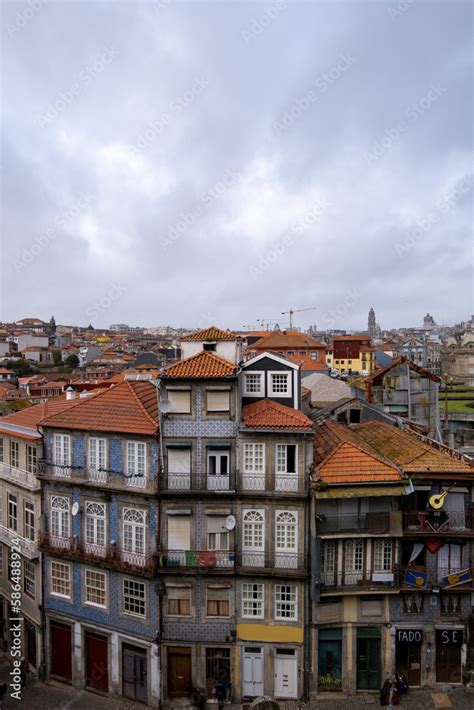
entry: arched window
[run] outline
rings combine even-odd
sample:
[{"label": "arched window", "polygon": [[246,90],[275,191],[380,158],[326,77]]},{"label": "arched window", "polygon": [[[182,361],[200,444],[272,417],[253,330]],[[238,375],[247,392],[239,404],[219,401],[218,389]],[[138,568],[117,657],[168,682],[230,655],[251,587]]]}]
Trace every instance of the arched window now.
[{"label": "arched window", "polygon": [[244,512],[243,521],[243,548],[249,550],[264,550],[264,516],[262,511],[254,510]]},{"label": "arched window", "polygon": [[145,552],[145,512],[137,509],[123,509],[123,547],[125,551],[143,555]]},{"label": "arched window", "polygon": [[285,511],[276,514],[276,528],[275,532],[276,538],[276,550],[292,550],[296,551],[297,547],[297,517],[296,513]]},{"label": "arched window", "polygon": [[85,505],[86,540],[87,543],[97,545],[105,545],[105,532],[106,512],[105,505],[100,503],[87,501]]},{"label": "arched window", "polygon": [[52,496],[51,501],[51,533],[56,536],[66,538],[70,537],[70,500],[68,497],[56,496]]}]

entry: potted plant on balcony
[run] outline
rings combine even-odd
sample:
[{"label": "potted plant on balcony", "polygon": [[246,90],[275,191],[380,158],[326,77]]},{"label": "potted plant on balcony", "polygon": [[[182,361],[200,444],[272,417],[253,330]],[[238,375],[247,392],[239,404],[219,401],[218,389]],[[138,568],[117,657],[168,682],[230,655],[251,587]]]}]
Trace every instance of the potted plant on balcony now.
[{"label": "potted plant on balcony", "polygon": [[334,676],[329,672],[325,674],[318,676],[318,689],[320,692],[335,691],[341,690],[341,679]]}]

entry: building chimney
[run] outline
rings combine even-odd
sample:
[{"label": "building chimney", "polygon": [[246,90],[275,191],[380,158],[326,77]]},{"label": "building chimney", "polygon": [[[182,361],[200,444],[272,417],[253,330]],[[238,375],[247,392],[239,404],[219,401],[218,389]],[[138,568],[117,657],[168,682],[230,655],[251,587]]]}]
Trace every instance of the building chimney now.
[{"label": "building chimney", "polygon": [[72,386],[69,386],[66,390],[66,400],[74,400],[75,398],[75,391]]}]

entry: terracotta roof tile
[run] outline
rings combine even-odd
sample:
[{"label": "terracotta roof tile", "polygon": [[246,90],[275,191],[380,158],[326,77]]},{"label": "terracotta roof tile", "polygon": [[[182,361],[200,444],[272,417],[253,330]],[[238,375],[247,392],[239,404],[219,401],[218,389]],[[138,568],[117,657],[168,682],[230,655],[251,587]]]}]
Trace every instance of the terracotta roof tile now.
[{"label": "terracotta roof tile", "polygon": [[164,372],[163,377],[168,378],[208,378],[231,377],[235,376],[239,367],[213,352],[206,351],[202,351],[195,355],[168,366]]},{"label": "terracotta roof tile", "polygon": [[358,438],[380,455],[390,459],[404,471],[408,473],[469,473],[474,476],[474,467],[470,465],[468,461],[456,453],[450,453],[450,450],[413,432],[405,430],[380,422],[371,421],[354,427],[354,432]]},{"label": "terracotta roof tile", "polygon": [[15,413],[0,418],[0,431],[7,433],[12,434],[12,431],[8,429],[8,424],[27,428],[37,430],[38,424],[47,417],[57,414],[78,405],[82,400],[77,399],[73,400],[66,400],[65,395],[59,397],[50,399],[43,403],[32,406]]},{"label": "terracotta roof tile", "polygon": [[277,332],[273,331],[263,336],[249,347],[252,349],[259,349],[263,348],[267,349],[284,348],[328,348],[325,344],[303,333],[297,332]]},{"label": "terracotta roof tile", "polygon": [[399,467],[370,449],[350,428],[327,419],[324,423],[315,429],[314,446],[314,460],[320,480],[328,484],[355,483],[378,483],[386,481],[398,481],[404,479]]},{"label": "terracotta roof tile", "polygon": [[268,429],[301,430],[311,431],[312,426],[312,422],[303,412],[268,399],[263,399],[258,402],[243,406],[243,427],[254,429]]},{"label": "terracotta roof tile", "polygon": [[213,326],[196,332],[194,332],[180,339],[184,341],[210,341],[235,340],[239,337],[236,333],[229,331],[225,331],[219,328]]},{"label": "terracotta roof tile", "polygon": [[156,387],[148,381],[138,382],[125,381],[109,389],[100,392],[94,396],[72,401],[78,401],[78,406],[55,415],[47,417],[40,423],[44,426],[93,431],[108,431],[122,433],[132,433],[146,435],[155,435],[158,429],[158,418],[157,395]]}]

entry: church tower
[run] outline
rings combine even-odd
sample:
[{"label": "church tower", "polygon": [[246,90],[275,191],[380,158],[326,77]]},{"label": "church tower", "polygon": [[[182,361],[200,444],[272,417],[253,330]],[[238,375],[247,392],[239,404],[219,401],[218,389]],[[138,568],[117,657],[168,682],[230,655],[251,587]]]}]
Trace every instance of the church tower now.
[{"label": "church tower", "polygon": [[377,329],[376,324],[376,320],[375,313],[373,307],[371,307],[368,316],[368,334],[369,334],[371,338],[375,337]]}]

